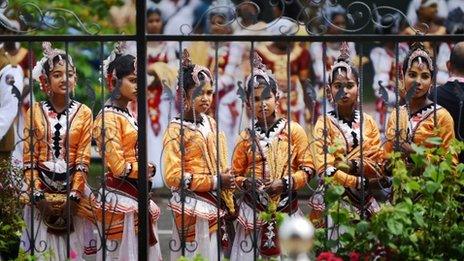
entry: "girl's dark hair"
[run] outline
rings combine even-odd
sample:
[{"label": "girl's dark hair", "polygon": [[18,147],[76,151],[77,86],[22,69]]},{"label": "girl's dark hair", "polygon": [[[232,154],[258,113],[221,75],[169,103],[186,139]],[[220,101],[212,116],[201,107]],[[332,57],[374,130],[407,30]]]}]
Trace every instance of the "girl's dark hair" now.
[{"label": "girl's dark hair", "polygon": [[116,78],[121,79],[126,76],[129,75],[135,71],[134,63],[135,61],[135,57],[131,55],[127,54],[128,55],[124,55],[116,57],[114,61],[109,64],[108,68],[108,72],[113,72],[111,71],[115,70]]},{"label": "girl's dark hair", "polygon": [[[182,86],[185,93],[188,94],[188,93],[191,89],[195,88],[195,83],[193,79],[192,75],[195,65],[193,64],[190,65],[182,67],[182,80],[183,86]],[[203,70],[199,72],[198,77],[200,81],[205,81],[206,79],[203,73],[200,72],[204,72],[207,73]],[[180,80],[180,75],[179,78]]]},{"label": "girl's dark hair", "polygon": [[[56,55],[53,59],[53,66],[57,66],[55,65],[60,61],[64,61],[66,64],[66,60],[68,63],[69,68],[74,68],[72,64],[71,66],[70,59],[70,57],[69,56],[64,54],[59,54],[61,55]],[[49,77],[51,72],[50,70],[50,66],[48,62],[48,61],[44,63],[43,68],[47,76],[48,77]]]},{"label": "girl's dark hair", "polygon": [[[266,87],[268,87],[269,86],[271,91],[275,96],[277,92],[277,84],[273,78],[269,77],[269,83],[267,82],[263,76],[257,75],[252,77],[258,82],[258,85],[263,85]],[[250,80],[248,84],[248,86],[246,86],[246,92],[247,98],[248,100],[251,96],[253,91],[252,91],[255,86],[254,85],[254,81],[252,80]]]},{"label": "girl's dark hair", "polygon": [[[406,74],[406,72],[409,68],[408,67],[408,62],[412,54],[417,50],[422,50],[428,53],[428,52],[422,43],[413,43],[410,48],[410,50],[408,54],[405,59],[404,59],[402,68],[403,74]],[[427,68],[429,68],[431,64],[430,65],[427,59],[422,59],[422,62],[424,62],[427,64]],[[411,61],[411,65],[418,60],[419,57],[416,57],[415,59]],[[433,78],[434,73],[433,69],[432,71],[431,69],[430,72]]]},{"label": "girl's dark hair", "polygon": [[162,15],[161,10],[158,8],[150,7],[152,8],[148,8],[147,11],[146,16],[148,17],[153,14],[157,14],[161,17]]}]

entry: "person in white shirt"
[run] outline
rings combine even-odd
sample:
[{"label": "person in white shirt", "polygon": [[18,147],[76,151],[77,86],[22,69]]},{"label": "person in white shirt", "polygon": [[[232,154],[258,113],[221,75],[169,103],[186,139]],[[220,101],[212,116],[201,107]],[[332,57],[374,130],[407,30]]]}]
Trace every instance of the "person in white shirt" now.
[{"label": "person in white shirt", "polygon": [[13,124],[18,114],[23,86],[23,79],[24,77],[22,69],[19,65],[14,65],[8,64],[0,70],[0,147],[0,159],[11,159],[11,154],[15,148],[15,133],[23,130],[17,130]]}]

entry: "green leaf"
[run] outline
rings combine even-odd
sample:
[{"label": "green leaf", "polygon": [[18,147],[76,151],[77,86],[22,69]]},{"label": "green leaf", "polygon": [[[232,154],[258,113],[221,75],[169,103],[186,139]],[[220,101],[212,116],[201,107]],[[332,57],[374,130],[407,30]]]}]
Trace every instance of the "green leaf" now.
[{"label": "green leaf", "polygon": [[410,156],[412,160],[415,165],[415,166],[420,167],[422,167],[425,163],[425,158],[423,154],[414,154],[410,155]]},{"label": "green leaf", "polygon": [[367,221],[364,220],[360,221],[360,222],[356,224],[356,230],[357,232],[362,234],[367,232],[369,228],[369,223]]},{"label": "green leaf", "polygon": [[332,154],[336,152],[337,148],[334,146],[329,146],[327,151],[328,151],[329,154]]},{"label": "green leaf", "polygon": [[426,139],[426,143],[428,143],[434,145],[440,145],[444,142],[443,141],[441,137],[430,137]]},{"label": "green leaf", "polygon": [[411,191],[417,191],[421,189],[421,188],[420,184],[416,181],[414,180],[412,180],[406,183],[406,187]]},{"label": "green leaf", "polygon": [[400,235],[402,232],[403,228],[403,224],[397,220],[393,219],[389,219],[388,221],[387,219],[387,226],[390,232],[395,235]]},{"label": "green leaf", "polygon": [[458,174],[460,174],[464,173],[464,163],[461,163],[457,165],[456,170]]},{"label": "green leaf", "polygon": [[332,203],[333,203],[339,199],[340,199],[343,194],[345,190],[344,187],[336,185],[329,187],[327,191],[326,192],[326,198],[329,204]]},{"label": "green leaf", "polygon": [[411,146],[413,150],[414,150],[416,154],[423,155],[424,155],[424,154],[426,150],[425,148],[421,146],[417,146],[417,145],[413,143]]},{"label": "green leaf", "polygon": [[421,227],[425,227],[426,225],[423,218],[423,214],[419,212],[415,212],[413,213],[416,223]]},{"label": "green leaf", "polygon": [[427,166],[423,173],[424,177],[430,178],[435,180],[435,178],[437,174],[437,170],[436,166],[432,165],[428,165],[430,166]]},{"label": "green leaf", "polygon": [[427,181],[425,186],[426,190],[429,194],[433,194],[434,193],[440,188],[440,184],[432,181]]},{"label": "green leaf", "polygon": [[451,174],[452,172],[452,170],[450,164],[449,164],[446,162],[441,162],[439,166],[441,172],[445,173],[446,171],[446,174]]}]

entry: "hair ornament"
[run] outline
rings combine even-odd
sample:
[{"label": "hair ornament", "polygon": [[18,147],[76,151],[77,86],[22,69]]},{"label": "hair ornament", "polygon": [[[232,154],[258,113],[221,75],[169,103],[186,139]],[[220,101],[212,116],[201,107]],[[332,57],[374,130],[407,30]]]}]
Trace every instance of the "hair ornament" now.
[{"label": "hair ornament", "polygon": [[253,53],[252,64],[252,75],[248,76],[246,80],[246,88],[249,88],[249,86],[254,86],[252,87],[256,88],[260,85],[259,84],[257,80],[257,77],[260,76],[265,80],[267,84],[271,85],[271,79],[275,82],[277,82],[271,70],[268,69],[265,64],[262,63],[262,59],[256,51]]},{"label": "hair ornament", "polygon": [[[407,68],[411,68],[413,61],[417,59],[418,63],[420,67],[425,66],[427,66],[430,71],[434,71],[433,61],[432,60],[427,50],[423,44],[419,42],[418,42],[411,44],[411,53],[407,62]],[[423,61],[424,58],[427,64],[424,64],[424,59]]]},{"label": "hair ornament", "polygon": [[[108,78],[111,74],[113,78],[117,78],[114,69],[112,71],[108,71],[109,69],[110,64],[116,60],[116,58],[122,56],[127,55],[131,55],[136,58],[137,58],[136,47],[134,43],[132,42],[120,41],[115,44],[113,49],[109,56],[103,62],[103,72],[106,78]],[[134,62],[134,67],[136,71],[136,69],[137,59],[135,59]]]},{"label": "hair ornament", "polygon": [[195,88],[201,85],[201,83],[199,75],[203,75],[204,79],[204,81],[208,82],[213,83],[213,78],[209,69],[203,66],[199,65],[193,64],[189,53],[187,49],[184,49],[182,55],[182,68],[186,68],[192,66],[193,66],[193,70],[191,74],[191,76],[195,84]]},{"label": "hair ornament", "polygon": [[[32,78],[38,81],[40,86],[40,90],[44,90],[45,84],[46,72],[44,68],[44,64],[48,63],[50,72],[54,69],[55,65],[54,65],[53,61],[55,57],[59,57],[59,61],[58,61],[57,65],[65,65],[65,59],[62,57],[66,57],[66,52],[60,49],[52,48],[52,44],[49,42],[43,42],[42,47],[44,56],[37,62],[32,71]],[[68,54],[68,63],[74,70],[75,68],[72,58]]]},{"label": "hair ornament", "polygon": [[333,80],[335,71],[336,73],[337,71],[338,75],[343,75],[343,71],[342,69],[346,70],[347,75],[345,76],[349,77],[352,73],[352,68],[349,62],[350,60],[350,54],[349,47],[347,43],[348,42],[342,42],[340,48],[340,54],[336,62],[332,65],[329,76],[329,83],[331,83],[334,79]]}]

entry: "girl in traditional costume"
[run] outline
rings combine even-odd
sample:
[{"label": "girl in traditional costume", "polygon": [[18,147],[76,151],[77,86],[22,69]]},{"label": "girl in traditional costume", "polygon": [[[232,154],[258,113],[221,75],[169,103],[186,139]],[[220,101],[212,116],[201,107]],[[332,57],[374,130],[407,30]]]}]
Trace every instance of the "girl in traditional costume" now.
[{"label": "girl in traditional costume", "polygon": [[[216,121],[205,114],[210,109],[213,95],[211,72],[205,67],[191,63],[188,52],[184,49],[183,56],[181,83],[179,83],[178,94],[183,100],[183,117],[177,117],[172,120],[165,133],[164,138],[163,164],[165,182],[171,190],[173,195],[169,203],[174,215],[173,240],[170,245],[171,249],[171,260],[177,260],[182,253],[183,241],[185,256],[192,257],[198,254],[209,260],[216,260],[218,256],[217,250],[220,243],[229,244],[222,217],[235,212],[231,188],[235,186],[235,181],[227,166],[227,151],[224,134],[216,132]],[[217,241],[218,226],[221,230],[221,242]],[[222,191],[220,197],[217,192],[220,183]],[[220,199],[222,208],[218,210],[218,206]],[[221,180],[219,184],[217,174]]]},{"label": "girl in traditional costume", "polygon": [[[90,158],[92,115],[91,111],[87,106],[69,98],[69,94],[75,89],[77,81],[76,69],[71,57],[62,50],[52,48],[51,43],[43,42],[44,57],[35,66],[33,70],[33,78],[39,82],[41,90],[46,94],[46,100],[34,103],[25,116],[24,143],[24,183],[26,192],[21,197],[26,204],[24,212],[24,219],[27,226],[22,236],[23,248],[29,252],[34,248],[35,252],[51,251],[51,260],[67,260],[67,239],[68,225],[70,230],[69,239],[71,256],[75,254],[78,259],[83,259],[86,254],[91,254],[92,224],[87,220],[75,214],[79,202],[89,195],[90,191],[86,184]],[[70,194],[66,194],[69,186]],[[71,210],[68,216],[68,206]]]},{"label": "girl in traditional costume", "polygon": [[[315,144],[315,163],[318,175],[331,177],[335,183],[345,187],[345,196],[342,200],[345,206],[360,214],[361,210],[365,210],[368,217],[379,210],[379,206],[372,194],[368,192],[369,179],[373,179],[373,186],[376,181],[383,181],[381,172],[383,157],[380,134],[377,125],[372,117],[365,113],[361,114],[357,107],[358,89],[359,83],[358,72],[349,62],[350,53],[348,44],[344,41],[341,46],[341,54],[332,67],[329,76],[329,85],[327,91],[335,109],[319,117],[314,130]],[[310,202],[311,212],[310,217],[317,226],[321,226],[321,215],[325,208],[322,194],[318,192],[312,196]],[[364,176],[361,176],[361,156],[363,161],[363,168]],[[334,153],[329,153],[324,144],[329,148],[335,149]],[[361,133],[363,134],[361,144]],[[363,121],[361,126],[361,116]],[[361,145],[363,150],[361,155]]]},{"label": "girl in traditional costume", "polygon": [[428,97],[430,89],[433,83],[434,71],[434,66],[427,50],[421,43],[416,43],[412,45],[411,50],[403,63],[402,87],[400,87],[400,95],[406,104],[399,107],[399,122],[397,122],[397,111],[395,108],[390,117],[387,126],[385,149],[387,153],[392,152],[395,144],[397,128],[399,132],[399,143],[400,149],[404,152],[406,157],[413,152],[412,143],[421,146],[430,147],[435,146],[426,140],[431,137],[440,137],[442,141],[442,147],[447,148],[450,144],[451,140],[455,137],[453,119],[447,110],[439,105],[431,101]]},{"label": "girl in traditional costume", "polygon": [[[253,246],[253,242],[258,242],[259,252],[262,257],[274,257],[280,255],[277,227],[278,212],[282,212],[292,215],[302,215],[297,203],[296,191],[304,187],[313,172],[313,166],[306,134],[304,130],[298,123],[276,116],[277,99],[276,95],[278,89],[277,82],[271,72],[267,69],[256,52],[253,59],[253,74],[247,78],[246,85],[247,105],[249,110],[254,110],[256,117],[253,128],[242,131],[234,151],[232,161],[232,169],[239,187],[245,191],[244,197],[238,204],[238,221],[236,225],[236,234],[232,250],[231,260],[253,260],[253,251],[248,251]],[[268,214],[268,219],[257,218],[254,223],[254,211]],[[254,229],[256,229],[257,241],[253,241]],[[252,146],[257,146],[254,154]],[[292,152],[288,154],[289,145]]]},{"label": "girl in traditional costume", "polygon": [[[107,259],[132,260],[137,260],[138,252],[137,240],[138,222],[137,218],[138,212],[138,180],[140,175],[146,175],[149,180],[155,176],[155,166],[149,163],[147,173],[138,173],[138,161],[137,142],[138,132],[137,121],[129,112],[127,108],[129,101],[134,101],[137,96],[136,58],[135,49],[127,43],[121,42],[116,44],[115,48],[111,54],[103,63],[103,69],[111,96],[105,104],[103,109],[96,117],[93,129],[93,136],[96,141],[99,152],[104,159],[108,171],[105,175],[106,188],[105,195],[101,189],[98,197],[92,201],[92,208],[84,210],[92,217],[96,217],[99,228],[104,217],[105,225],[102,235],[106,237],[107,243],[107,251]],[[157,233],[157,223],[160,213],[160,208],[150,199],[148,209],[149,255],[151,260],[162,260]],[[102,258],[101,249],[96,257]],[[104,154],[101,152],[104,146]]]}]

